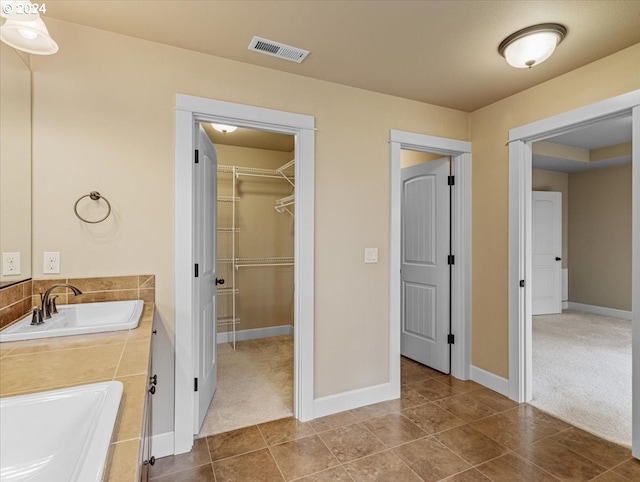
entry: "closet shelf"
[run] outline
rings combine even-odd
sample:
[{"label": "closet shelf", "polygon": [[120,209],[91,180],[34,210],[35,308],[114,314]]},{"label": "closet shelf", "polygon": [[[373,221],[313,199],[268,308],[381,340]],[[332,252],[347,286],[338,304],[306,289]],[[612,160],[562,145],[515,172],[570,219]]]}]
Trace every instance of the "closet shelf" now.
[{"label": "closet shelf", "polygon": [[240,201],[240,197],[228,196],[218,196],[217,200],[219,201],[217,202],[236,202]]},{"label": "closet shelf", "polygon": [[235,265],[236,269],[240,267],[274,266],[286,266],[294,264],[294,257],[257,257],[253,258],[235,258]]},{"label": "closet shelf", "polygon": [[[248,167],[222,165],[218,165],[217,170],[223,173],[231,173],[240,176],[244,175],[246,176],[263,177],[283,179],[284,178],[293,176],[293,172],[286,172],[286,169],[283,169],[284,166],[278,169],[271,169]],[[287,163],[292,165],[291,163]]]},{"label": "closet shelf", "polygon": [[219,288],[218,290],[217,288],[217,293],[219,296],[228,295],[234,295],[239,294],[239,289],[229,288]]},{"label": "closet shelf", "polygon": [[217,321],[217,326],[234,326],[237,324],[239,324],[240,320],[239,318],[234,318],[228,317],[230,318],[218,318]]},{"label": "closet shelf", "polygon": [[224,227],[220,228],[217,228],[217,231],[220,232],[230,233],[233,232],[239,232],[241,228]]}]

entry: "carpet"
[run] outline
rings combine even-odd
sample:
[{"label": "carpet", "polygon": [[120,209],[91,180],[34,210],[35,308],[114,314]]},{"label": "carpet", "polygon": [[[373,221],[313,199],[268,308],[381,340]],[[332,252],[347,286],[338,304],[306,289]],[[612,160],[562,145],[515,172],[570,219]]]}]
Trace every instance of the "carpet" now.
[{"label": "carpet", "polygon": [[616,443],[630,447],[632,430],[631,416],[632,408],[632,394],[631,321],[571,310],[555,315],[533,316],[533,399],[530,404],[591,433]]},{"label": "carpet", "polygon": [[273,337],[237,342],[235,352],[228,343],[218,344],[218,382],[217,389],[200,431],[196,438],[200,438],[269,421],[292,416],[293,412],[293,336],[277,336]]}]

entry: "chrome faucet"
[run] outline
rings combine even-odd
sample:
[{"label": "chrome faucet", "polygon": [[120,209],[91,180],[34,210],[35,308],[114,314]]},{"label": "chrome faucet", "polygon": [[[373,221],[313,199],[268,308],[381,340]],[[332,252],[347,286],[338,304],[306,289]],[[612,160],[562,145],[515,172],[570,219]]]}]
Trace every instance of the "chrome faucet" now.
[{"label": "chrome faucet", "polygon": [[57,309],[55,305],[55,297],[50,300],[49,298],[50,294],[53,290],[57,288],[64,287],[68,288],[72,290],[75,296],[81,295],[82,291],[72,285],[64,283],[66,284],[56,284],[47,289],[44,293],[40,293],[42,304],[41,313],[42,319],[47,319],[51,318],[51,314],[57,312]]}]

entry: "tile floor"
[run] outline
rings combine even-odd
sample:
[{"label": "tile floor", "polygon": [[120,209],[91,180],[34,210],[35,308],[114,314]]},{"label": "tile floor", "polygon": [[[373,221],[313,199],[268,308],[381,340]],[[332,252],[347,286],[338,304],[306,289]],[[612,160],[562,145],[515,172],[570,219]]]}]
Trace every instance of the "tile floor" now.
[{"label": "tile floor", "polygon": [[288,418],[251,426],[197,440],[191,453],[159,459],[151,470],[154,482],[298,481],[383,481],[398,482],[446,480],[450,482],[513,481],[579,481],[620,482],[640,480],[640,461],[631,458],[630,450],[603,440],[569,425],[526,404],[519,405],[471,381],[460,381],[402,358],[402,398],[320,418],[304,424]]}]

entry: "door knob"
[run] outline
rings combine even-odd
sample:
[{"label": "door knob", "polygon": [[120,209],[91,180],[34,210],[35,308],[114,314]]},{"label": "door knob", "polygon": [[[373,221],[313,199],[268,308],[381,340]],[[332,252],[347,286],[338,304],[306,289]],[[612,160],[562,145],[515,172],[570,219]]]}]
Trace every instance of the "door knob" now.
[{"label": "door knob", "polygon": [[557,261],[561,261],[561,258],[559,257],[555,257],[556,262]]},{"label": "door knob", "polygon": [[221,284],[219,285],[223,285],[226,282],[224,281],[226,280],[217,278],[215,280],[216,285]]}]

